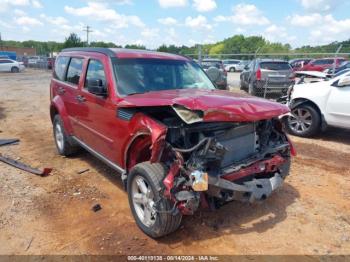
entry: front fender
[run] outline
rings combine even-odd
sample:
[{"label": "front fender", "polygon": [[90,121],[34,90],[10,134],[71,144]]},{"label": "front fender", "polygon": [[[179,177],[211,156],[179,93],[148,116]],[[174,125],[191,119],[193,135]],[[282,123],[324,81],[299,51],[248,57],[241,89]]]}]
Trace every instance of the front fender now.
[{"label": "front fender", "polygon": [[161,123],[153,119],[152,118],[141,113],[136,113],[132,119],[129,124],[130,136],[127,143],[123,146],[123,152],[125,152],[122,162],[126,168],[129,160],[128,158],[131,154],[130,150],[131,146],[135,140],[141,137],[148,139],[150,138],[151,142],[149,148],[151,153],[150,156],[150,160],[152,163],[160,161],[165,144],[165,139],[167,131],[167,127]]},{"label": "front fender", "polygon": [[70,135],[73,133],[73,129],[69,119],[69,117],[65,107],[63,99],[59,96],[55,96],[52,100],[51,102],[50,109],[51,120],[53,121],[54,116],[55,114],[59,114],[63,122],[64,127],[66,132]]}]

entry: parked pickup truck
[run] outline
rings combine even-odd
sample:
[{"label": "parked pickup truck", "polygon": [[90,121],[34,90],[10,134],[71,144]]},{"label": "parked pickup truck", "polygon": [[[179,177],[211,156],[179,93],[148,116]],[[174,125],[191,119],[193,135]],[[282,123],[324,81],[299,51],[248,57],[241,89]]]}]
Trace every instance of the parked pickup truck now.
[{"label": "parked pickup truck", "polygon": [[192,215],[200,208],[208,208],[215,209],[232,200],[249,201],[264,200],[282,185],[284,178],[288,175],[292,156],[295,152],[282,127],[279,116],[289,112],[288,107],[277,103],[244,95],[238,95],[225,90],[217,90],[201,67],[189,58],[177,55],[140,50],[93,48],[75,48],[63,50],[56,59],[51,86],[51,104],[50,111],[56,146],[59,154],[69,156],[78,152],[81,146],[121,174],[122,180],[127,190],[130,207],[137,224],[143,232],[154,238],[163,236],[176,230],[180,226],[182,215]]}]

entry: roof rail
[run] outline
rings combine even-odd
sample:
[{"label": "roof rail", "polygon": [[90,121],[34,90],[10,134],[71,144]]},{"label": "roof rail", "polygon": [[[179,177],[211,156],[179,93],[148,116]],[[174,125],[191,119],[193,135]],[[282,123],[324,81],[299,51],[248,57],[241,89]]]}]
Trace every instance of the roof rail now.
[{"label": "roof rail", "polygon": [[116,55],[111,49],[107,48],[91,48],[85,47],[87,48],[78,47],[76,48],[67,48],[60,51],[63,52],[71,52],[75,51],[86,52],[95,52],[104,54],[110,57],[115,57]]}]

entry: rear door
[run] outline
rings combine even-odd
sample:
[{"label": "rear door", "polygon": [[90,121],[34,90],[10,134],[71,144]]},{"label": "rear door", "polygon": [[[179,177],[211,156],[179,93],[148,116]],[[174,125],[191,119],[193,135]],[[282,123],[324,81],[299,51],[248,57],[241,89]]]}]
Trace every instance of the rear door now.
[{"label": "rear door", "polygon": [[63,101],[66,111],[68,115],[68,120],[73,128],[73,132],[75,136],[80,137],[81,134],[79,132],[77,123],[79,111],[79,102],[77,98],[79,94],[79,84],[81,84],[81,80],[80,77],[82,72],[82,68],[84,59],[82,57],[78,57],[60,56],[57,60],[55,66],[53,85],[53,89],[54,95],[59,95]]},{"label": "rear door", "polygon": [[6,59],[2,59],[4,60],[0,60],[0,71],[3,72],[10,72],[13,65],[14,65],[13,61]]},{"label": "rear door", "polygon": [[5,59],[0,59],[0,72],[4,72],[7,71],[7,64],[6,66],[7,63]]}]

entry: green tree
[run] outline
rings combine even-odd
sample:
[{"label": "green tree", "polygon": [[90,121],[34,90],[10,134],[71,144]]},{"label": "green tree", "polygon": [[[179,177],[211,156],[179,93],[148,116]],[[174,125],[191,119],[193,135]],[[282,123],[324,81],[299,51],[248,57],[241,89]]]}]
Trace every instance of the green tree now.
[{"label": "green tree", "polygon": [[80,38],[76,33],[72,33],[69,35],[70,36],[66,38],[64,44],[63,42],[63,46],[64,48],[77,47],[82,47],[83,45],[83,43]]},{"label": "green tree", "polygon": [[89,46],[92,47],[96,47],[111,48],[121,48],[122,46],[117,45],[111,42],[108,42],[98,41],[96,42],[91,42]]},{"label": "green tree", "polygon": [[145,50],[146,48],[146,47],[142,45],[132,44],[129,44],[125,45],[125,48],[132,49],[140,49]]}]

